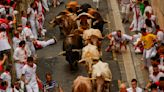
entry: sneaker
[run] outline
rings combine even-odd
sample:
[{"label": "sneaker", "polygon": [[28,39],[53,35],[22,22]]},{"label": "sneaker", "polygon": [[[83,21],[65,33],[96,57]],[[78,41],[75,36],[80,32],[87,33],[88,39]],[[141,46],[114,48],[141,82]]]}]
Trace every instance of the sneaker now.
[{"label": "sneaker", "polygon": [[53,38],[55,42],[56,43],[57,43],[57,39],[54,35]]}]

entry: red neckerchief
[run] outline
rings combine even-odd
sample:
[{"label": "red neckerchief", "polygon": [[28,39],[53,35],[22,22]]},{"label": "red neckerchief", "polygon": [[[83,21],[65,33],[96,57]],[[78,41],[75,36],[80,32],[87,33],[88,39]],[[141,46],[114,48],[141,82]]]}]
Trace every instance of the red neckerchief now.
[{"label": "red neckerchief", "polygon": [[34,45],[37,49],[39,49],[43,47],[39,44],[38,44],[37,40]]},{"label": "red neckerchief", "polygon": [[9,75],[10,75],[10,72],[6,71],[4,72]]},{"label": "red neckerchief", "polygon": [[15,34],[15,37],[19,39],[20,37],[19,38],[20,35],[19,34]]},{"label": "red neckerchief", "polygon": [[22,17],[27,18],[26,16],[22,16]]},{"label": "red neckerchief", "polygon": [[164,55],[160,55],[160,58],[164,58]]}]

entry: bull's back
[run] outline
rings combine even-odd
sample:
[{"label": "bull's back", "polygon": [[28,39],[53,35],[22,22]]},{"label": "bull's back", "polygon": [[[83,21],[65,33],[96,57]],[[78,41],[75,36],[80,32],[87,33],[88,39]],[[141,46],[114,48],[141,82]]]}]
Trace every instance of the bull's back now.
[{"label": "bull's back", "polygon": [[85,77],[81,76],[77,77],[73,83],[73,87],[72,92],[92,92],[92,85],[90,80]]},{"label": "bull's back", "polygon": [[82,42],[82,38],[79,36],[68,36],[64,39],[63,44],[63,50],[66,51],[66,49],[70,48],[71,49],[81,49],[83,46]]}]

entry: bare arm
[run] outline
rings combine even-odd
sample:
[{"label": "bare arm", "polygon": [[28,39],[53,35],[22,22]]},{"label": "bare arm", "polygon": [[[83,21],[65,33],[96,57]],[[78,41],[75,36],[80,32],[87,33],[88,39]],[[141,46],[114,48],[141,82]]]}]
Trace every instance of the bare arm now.
[{"label": "bare arm", "polygon": [[7,58],[8,58],[6,54],[4,54],[3,59],[4,60],[0,60],[0,65],[3,65]]},{"label": "bare arm", "polygon": [[112,34],[111,32],[108,36],[107,34],[108,39],[112,39]]}]

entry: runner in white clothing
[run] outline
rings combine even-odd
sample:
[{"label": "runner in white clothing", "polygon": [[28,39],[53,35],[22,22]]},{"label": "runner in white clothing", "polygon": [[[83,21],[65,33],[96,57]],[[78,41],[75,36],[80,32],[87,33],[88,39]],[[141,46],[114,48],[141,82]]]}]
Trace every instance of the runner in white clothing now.
[{"label": "runner in white clothing", "polygon": [[31,7],[27,9],[27,13],[31,26],[32,32],[36,40],[38,37],[38,33],[36,25],[37,27],[36,23],[37,17],[37,12],[35,2],[34,2],[32,3],[31,3],[30,7],[31,5]]},{"label": "runner in white clothing", "polygon": [[149,1],[147,1],[145,0],[144,3],[145,8],[144,13],[144,17],[146,17],[146,12],[150,12],[148,13],[153,14],[153,9],[151,5],[150,7]]},{"label": "runner in white clothing", "polygon": [[42,4],[44,8],[47,12],[49,12],[48,1],[49,0],[42,0]]},{"label": "runner in white clothing", "polygon": [[11,89],[11,73],[10,75],[11,66],[7,66],[7,67],[4,72],[0,75],[0,78],[7,83],[7,85],[6,92],[12,92],[10,91]]},{"label": "runner in white clothing", "polygon": [[130,0],[120,0],[121,2],[121,12],[123,15],[122,23],[123,22],[124,23],[125,21],[125,23],[129,21],[129,17],[128,19],[129,15],[130,7],[130,2],[131,4]]},{"label": "runner in white clothing", "polygon": [[44,41],[34,40],[33,42],[36,49],[40,49],[52,44],[57,43],[57,40],[55,36],[54,39],[50,39],[46,41]]},{"label": "runner in white clothing", "polygon": [[129,29],[132,31],[141,31],[139,30],[143,27],[144,23],[144,19],[140,10],[140,8],[139,3],[134,3],[130,6],[132,7],[133,14],[134,12],[133,19],[133,20],[131,24]]},{"label": "runner in white clothing", "polygon": [[19,44],[21,41],[22,40],[20,35],[18,31],[14,31],[14,37],[12,38],[14,51],[17,47],[19,47]]},{"label": "runner in white clothing", "polygon": [[30,49],[32,57],[33,56],[35,56],[36,52],[34,46],[32,42],[33,39],[35,39],[33,34],[30,28],[30,25],[28,21],[26,27],[24,27],[21,33],[21,34],[23,38],[23,40],[25,40],[29,49]]},{"label": "runner in white clothing", "polygon": [[109,51],[112,46],[116,47],[114,48],[118,50],[121,49],[122,46],[124,46],[126,50],[126,46],[127,42],[126,44],[127,41],[132,41],[133,38],[131,38],[133,37],[126,34],[122,34],[120,30],[113,32],[108,35],[108,39],[110,40],[110,43],[107,49],[105,50],[108,51]]},{"label": "runner in white clothing", "polygon": [[26,16],[25,11],[22,11],[21,13],[21,17],[22,27],[24,28],[26,26],[27,20],[27,14]]},{"label": "runner in white clothing", "polygon": [[25,83],[27,92],[39,92],[38,84],[37,83],[36,68],[37,68],[36,64],[33,63],[33,58],[32,57],[28,57],[27,60],[27,64],[23,67],[22,74],[22,79],[24,82]]},{"label": "runner in white clothing", "polygon": [[2,51],[11,49],[11,47],[8,41],[7,32],[6,33],[6,28],[5,28],[1,26],[0,27],[0,51]]},{"label": "runner in white clothing", "polygon": [[24,66],[27,60],[28,55],[27,54],[27,50],[25,48],[25,41],[21,41],[19,44],[19,45],[20,46],[15,49],[13,57],[15,61],[15,66],[16,70],[17,78],[20,79],[23,66]]},{"label": "runner in white clothing", "polygon": [[132,79],[131,84],[132,87],[128,88],[127,91],[128,92],[142,92],[142,89],[139,87],[137,87],[137,80],[136,79]]},{"label": "runner in white clothing", "polygon": [[159,44],[164,43],[164,30],[160,29],[160,26],[158,25],[156,25],[157,38]]}]

